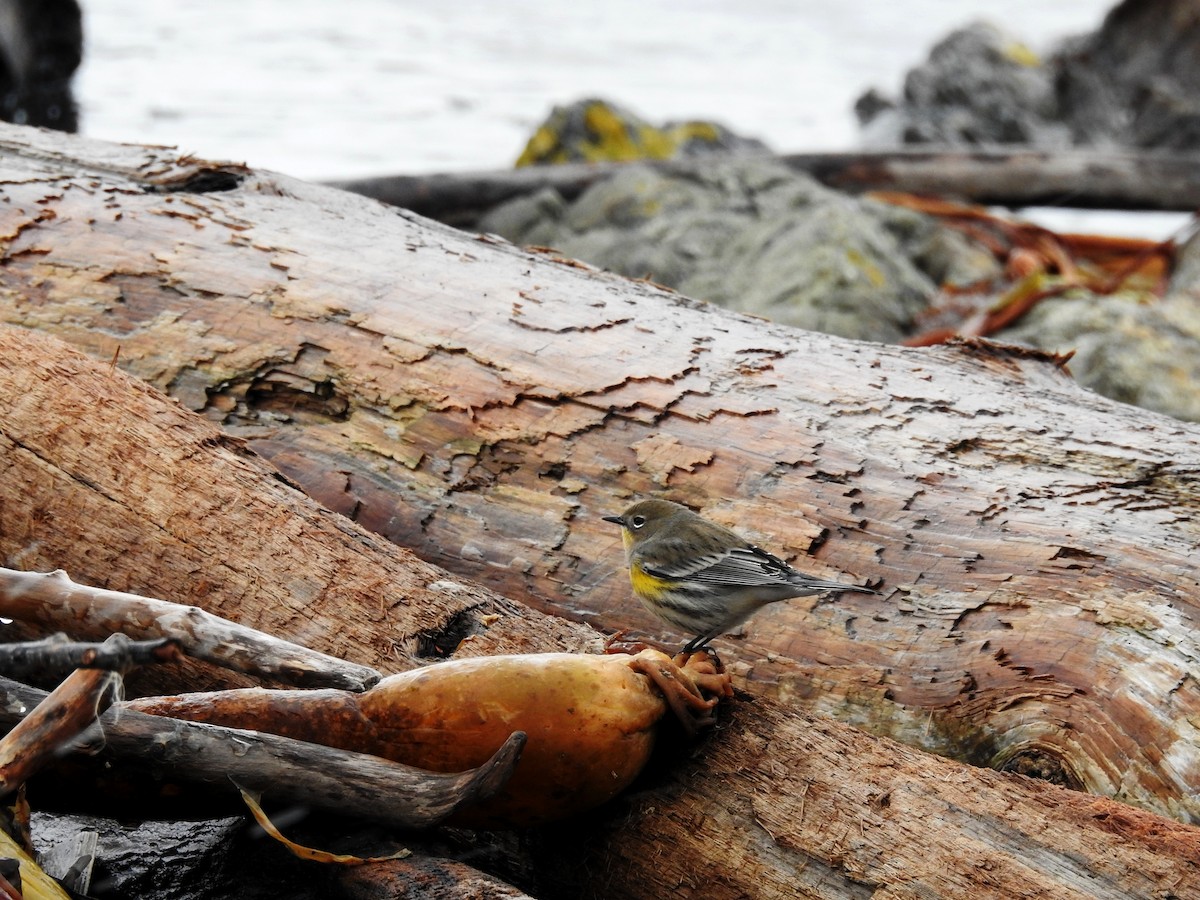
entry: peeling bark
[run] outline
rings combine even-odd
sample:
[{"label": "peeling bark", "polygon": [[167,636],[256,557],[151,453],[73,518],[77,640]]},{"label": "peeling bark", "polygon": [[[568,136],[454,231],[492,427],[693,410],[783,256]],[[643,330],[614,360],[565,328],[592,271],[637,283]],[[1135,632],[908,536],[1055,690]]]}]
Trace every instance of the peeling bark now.
[{"label": "peeling bark", "polygon": [[[600,519],[636,497],[661,492],[700,508],[816,575],[869,579],[885,593],[777,604],[749,622],[744,637],[717,642],[736,676],[755,693],[974,763],[1035,772],[1190,821],[1200,817],[1197,658],[1197,427],[1109,401],[1079,389],[1054,359],[979,343],[925,351],[868,345],[768,325],[552,256],[468,236],[358,198],[276,176],[244,172],[236,189],[200,194],[147,190],[147,173],[187,169],[168,150],[89,143],[7,127],[0,142],[23,150],[2,160],[0,319],[53,333],[154,383],[266,456],[314,498],[423,557],[537,607],[613,629],[662,630],[630,597],[617,533]],[[83,572],[61,561],[69,552],[39,511],[21,507],[0,548],[11,566],[67,568],[81,580],[164,593],[130,579],[175,549],[138,547],[118,567],[107,531],[90,533]],[[252,624],[311,643],[306,604],[350,587],[334,567],[293,593],[240,574],[246,593],[266,592]],[[386,652],[390,600],[381,599],[373,624],[350,622],[326,650],[364,661]],[[245,603],[199,546],[184,547],[197,582],[181,602]],[[470,620],[471,603],[446,604],[432,611],[414,602],[398,643],[410,650],[421,634],[455,637],[456,609]],[[290,559],[303,552],[267,518],[248,536]],[[161,463],[148,459],[133,491],[168,490]],[[178,514],[202,535],[204,513],[180,499]],[[397,597],[389,577],[361,575],[383,598]]]}]

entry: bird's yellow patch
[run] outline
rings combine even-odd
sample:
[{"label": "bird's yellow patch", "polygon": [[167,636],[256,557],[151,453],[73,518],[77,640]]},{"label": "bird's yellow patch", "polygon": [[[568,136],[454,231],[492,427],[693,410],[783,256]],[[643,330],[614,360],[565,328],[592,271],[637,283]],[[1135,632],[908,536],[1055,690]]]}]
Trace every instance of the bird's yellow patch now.
[{"label": "bird's yellow patch", "polygon": [[630,566],[630,577],[632,588],[635,594],[642,598],[652,601],[657,601],[662,595],[673,587],[673,583],[649,574],[639,565],[639,564],[635,563]]}]

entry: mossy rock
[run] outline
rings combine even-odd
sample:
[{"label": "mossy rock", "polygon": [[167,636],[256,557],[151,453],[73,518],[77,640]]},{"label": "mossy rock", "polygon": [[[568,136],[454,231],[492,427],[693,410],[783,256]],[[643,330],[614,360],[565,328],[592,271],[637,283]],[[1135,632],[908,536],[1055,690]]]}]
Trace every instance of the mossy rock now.
[{"label": "mossy rock", "polygon": [[693,121],[654,126],[626,109],[602,99],[584,99],[565,106],[555,107],[545,122],[538,126],[517,161],[516,166],[578,162],[657,160],[715,152],[766,152],[767,148],[759,141],[739,136],[717,122]]},{"label": "mossy rock", "polygon": [[633,165],[594,185],[569,205],[549,191],[507,204],[486,215],[478,227],[518,243],[550,245],[566,254],[631,277],[645,277],[693,297],[807,329],[872,340],[897,341],[908,333],[914,316],[926,306],[936,287],[914,257],[930,244],[938,226],[928,217],[868,200],[851,199],[771,160],[734,158],[717,162],[672,165],[669,170]]}]

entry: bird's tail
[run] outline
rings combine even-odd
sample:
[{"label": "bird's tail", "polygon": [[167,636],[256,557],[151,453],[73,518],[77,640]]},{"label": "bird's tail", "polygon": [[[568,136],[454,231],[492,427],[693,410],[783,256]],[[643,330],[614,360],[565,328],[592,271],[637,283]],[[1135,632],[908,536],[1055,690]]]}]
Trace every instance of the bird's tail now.
[{"label": "bird's tail", "polygon": [[791,583],[811,590],[815,593],[824,591],[853,592],[872,594],[880,594],[880,591],[862,586],[830,580],[824,580],[798,573],[789,579]]}]

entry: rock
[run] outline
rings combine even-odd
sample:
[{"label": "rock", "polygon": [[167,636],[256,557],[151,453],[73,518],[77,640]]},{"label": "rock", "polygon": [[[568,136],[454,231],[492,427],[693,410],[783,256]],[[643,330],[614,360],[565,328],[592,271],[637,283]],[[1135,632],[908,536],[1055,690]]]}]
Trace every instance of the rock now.
[{"label": "rock", "polygon": [[960,145],[1035,144],[1042,146],[1067,146],[1070,131],[1059,121],[1052,71],[1021,41],[982,21],[952,33],[932,49],[927,62],[909,72],[905,82],[903,101],[897,105],[872,88],[856,102],[856,111],[865,129],[864,142],[877,146],[930,143]]},{"label": "rock", "polygon": [[569,205],[550,190],[510,202],[485,215],[478,230],[500,234],[515,243],[549,245],[563,253],[635,278],[646,277],[693,297],[803,328],[870,340],[893,341],[903,337],[936,288],[930,273],[967,283],[996,273],[996,263],[960,237],[951,237],[926,216],[873,201],[849,198],[770,160],[734,159],[693,166],[677,165],[669,171],[633,166],[594,186]]},{"label": "rock", "polygon": [[475,225],[476,230],[485,233],[493,233],[525,246],[550,246],[559,233],[561,220],[565,216],[567,205],[560,194],[552,188],[545,188],[532,194],[520,196],[489,211]]},{"label": "rock", "polygon": [[[918,221],[911,230],[900,232],[894,225],[892,229],[900,241],[905,253],[921,271],[940,287],[964,288],[982,283],[994,281],[1003,275],[1003,266],[992,251],[972,242],[962,232],[938,226],[927,217],[912,213]],[[903,220],[897,214],[890,221],[898,224]]]},{"label": "rock", "polygon": [[1055,352],[1076,351],[1068,366],[1079,383],[1105,396],[1190,421],[1200,421],[1200,342],[1200,305],[1195,294],[1178,292],[1161,299],[1133,292],[1102,296],[1084,293],[1042,301],[1015,326],[994,335],[996,340],[1015,342]]},{"label": "rock", "polygon": [[83,38],[80,9],[76,0],[0,0],[0,116],[4,121],[74,132],[78,129],[78,113],[71,86],[71,80],[82,58]]},{"label": "rock", "polygon": [[1059,52],[1055,65],[1058,97],[1076,144],[1122,146],[1184,151],[1200,147],[1200,5],[1192,0],[1125,0],[1108,13],[1099,31],[1070,43]]},{"label": "rock", "polygon": [[516,166],[573,162],[621,161],[686,157],[716,153],[766,153],[768,148],[759,140],[739,136],[721,124],[705,121],[669,122],[661,127],[654,126],[630,111],[604,100],[583,99],[564,107],[555,107],[545,122],[536,129],[517,161]]},{"label": "rock", "polygon": [[1074,145],[1162,149],[1182,152],[1200,146],[1200,5],[1193,0],[1126,0],[1110,12],[1097,32],[1064,42],[1047,60],[1041,60],[1020,41],[983,22],[955,32],[934,47],[928,60],[907,75],[902,101],[895,101],[873,88],[855,103],[866,145],[878,147],[928,143],[956,145],[1023,145],[1053,150]]}]

